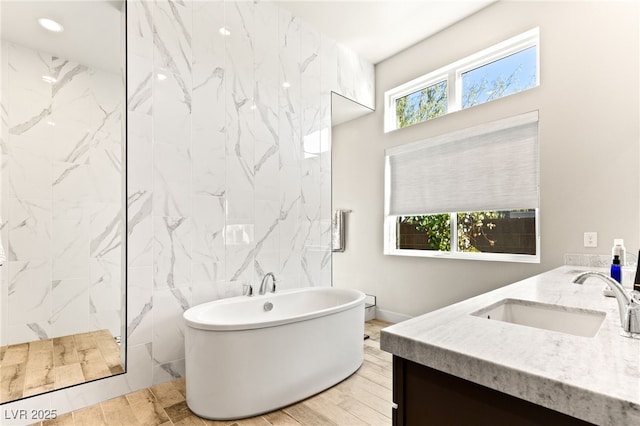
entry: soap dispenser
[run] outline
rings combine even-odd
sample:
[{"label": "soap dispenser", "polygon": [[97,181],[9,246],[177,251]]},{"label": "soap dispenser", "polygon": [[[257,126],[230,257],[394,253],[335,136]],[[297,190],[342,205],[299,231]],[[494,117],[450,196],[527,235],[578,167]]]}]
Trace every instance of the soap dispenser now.
[{"label": "soap dispenser", "polygon": [[[624,239],[614,239],[614,244],[612,248],[612,254],[613,260],[611,265],[610,272],[611,277],[617,281],[622,284],[622,265],[626,265],[626,250],[624,246]],[[603,295],[610,297],[614,297],[613,292],[607,284],[603,289]]]},{"label": "soap dispenser", "polygon": [[[615,254],[613,257],[612,263],[610,267],[610,274],[611,278],[622,284],[622,276],[621,271],[620,260],[619,255]],[[615,295],[608,284],[603,288],[603,295],[609,297],[615,297]]]},{"label": "soap dispenser", "polygon": [[622,284],[622,277],[621,272],[620,259],[619,255],[614,255],[614,256],[610,270],[610,274],[613,279]]},{"label": "soap dispenser", "polygon": [[624,246],[624,241],[625,240],[616,238],[615,240],[614,238],[614,244],[612,248],[612,257],[618,255],[621,267],[626,265],[626,250]]}]

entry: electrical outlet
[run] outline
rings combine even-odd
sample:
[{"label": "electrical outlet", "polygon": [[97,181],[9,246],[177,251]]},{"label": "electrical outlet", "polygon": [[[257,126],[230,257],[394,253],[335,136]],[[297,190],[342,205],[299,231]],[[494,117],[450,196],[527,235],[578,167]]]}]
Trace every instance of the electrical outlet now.
[{"label": "electrical outlet", "polygon": [[584,235],[584,247],[597,247],[597,232],[585,232]]}]

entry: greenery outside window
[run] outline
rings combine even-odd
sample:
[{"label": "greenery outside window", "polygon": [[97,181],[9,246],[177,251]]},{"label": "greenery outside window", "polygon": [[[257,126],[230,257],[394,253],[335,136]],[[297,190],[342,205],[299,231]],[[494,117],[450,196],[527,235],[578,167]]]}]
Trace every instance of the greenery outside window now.
[{"label": "greenery outside window", "polygon": [[426,250],[446,252],[475,253],[495,253],[529,255],[536,255],[536,209],[527,209],[525,210],[499,211],[489,211],[439,214],[416,216],[400,216],[396,218],[396,248],[402,250]]},{"label": "greenery outside window", "polygon": [[447,81],[445,80],[434,84],[415,92],[396,99],[396,109],[397,129],[428,120],[447,113],[448,102],[447,101]]},{"label": "greenery outside window", "polygon": [[539,86],[539,29],[536,28],[488,48],[385,92],[385,133],[394,130],[429,120],[442,115],[484,103]]}]

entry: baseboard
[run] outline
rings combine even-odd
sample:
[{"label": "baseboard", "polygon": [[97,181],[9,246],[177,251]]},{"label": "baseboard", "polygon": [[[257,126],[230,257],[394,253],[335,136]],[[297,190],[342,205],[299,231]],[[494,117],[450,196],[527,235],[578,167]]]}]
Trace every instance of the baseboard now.
[{"label": "baseboard", "polygon": [[376,306],[366,306],[365,309],[365,321],[368,321],[376,318]]},{"label": "baseboard", "polygon": [[410,316],[406,315],[385,310],[378,308],[376,310],[376,319],[391,323],[397,323],[413,318]]}]

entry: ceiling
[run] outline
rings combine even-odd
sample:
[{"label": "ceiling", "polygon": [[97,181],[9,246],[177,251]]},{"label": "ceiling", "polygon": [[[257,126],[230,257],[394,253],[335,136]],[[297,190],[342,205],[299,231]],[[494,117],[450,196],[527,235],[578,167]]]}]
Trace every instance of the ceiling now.
[{"label": "ceiling", "polygon": [[487,6],[497,0],[362,0],[348,1],[326,0],[291,0],[276,2],[322,33],[327,35],[353,50],[366,59],[375,64],[438,32]]},{"label": "ceiling", "polygon": [[[363,0],[350,1],[323,0],[275,1],[320,32],[336,40],[372,63],[376,64],[448,27],[496,1],[492,0]],[[332,98],[332,127],[372,112],[372,110],[348,99],[334,94]]]},{"label": "ceiling", "polygon": [[[121,67],[121,47],[122,21],[121,12],[122,0],[61,1],[53,0],[28,1],[23,0],[0,0],[1,22],[1,33],[2,39],[15,42],[24,46],[78,62],[91,67],[111,72],[119,72]],[[40,27],[36,20],[41,17],[48,17],[57,21],[65,27],[63,33],[52,33]]]},{"label": "ceiling", "polygon": [[[277,4],[287,9],[320,32],[339,42],[374,64],[378,63],[478,11],[497,0],[296,0],[276,1]],[[50,53],[100,69],[115,72],[120,71],[121,45],[121,12],[122,0],[69,1],[53,0],[28,1],[22,0],[0,0],[2,38],[42,51]],[[358,104],[350,105],[348,99],[336,99],[333,109],[335,125],[371,111]],[[61,22],[66,30],[60,34],[52,34],[44,30],[35,21],[40,16],[48,16]]]}]

